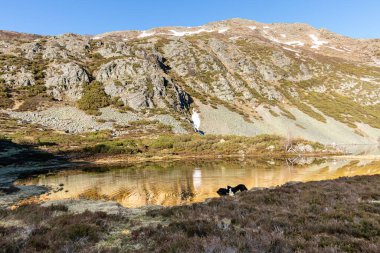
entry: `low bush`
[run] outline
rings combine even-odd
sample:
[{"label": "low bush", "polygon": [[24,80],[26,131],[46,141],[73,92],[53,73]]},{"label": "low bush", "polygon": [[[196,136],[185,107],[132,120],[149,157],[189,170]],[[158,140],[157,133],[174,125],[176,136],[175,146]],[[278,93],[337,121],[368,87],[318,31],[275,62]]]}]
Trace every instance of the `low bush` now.
[{"label": "low bush", "polygon": [[0,109],[3,109],[12,108],[14,104],[13,100],[11,98],[10,91],[8,87],[7,87],[5,83],[1,78],[0,80]]},{"label": "low bush", "polygon": [[175,141],[173,137],[169,136],[161,136],[157,138],[150,141],[149,146],[150,147],[154,149],[169,149],[173,148],[174,144]]},{"label": "low bush", "polygon": [[99,82],[98,81],[94,81],[87,85],[84,85],[83,90],[84,88],[84,93],[82,97],[78,100],[77,105],[78,103],[78,108],[90,114],[98,114],[98,109],[110,105],[110,100],[109,96],[105,93],[103,85]]},{"label": "low bush", "polygon": [[109,141],[104,143],[98,144],[92,147],[88,147],[83,151],[96,154],[136,154],[141,152],[141,150],[137,144],[134,140],[123,140],[119,141]]},{"label": "low bush", "polygon": [[[210,135],[204,136],[187,134],[183,135],[168,134],[155,137],[136,139],[121,139],[102,142],[95,145],[86,147],[84,151],[88,153],[101,154],[134,154],[141,153],[144,155],[177,154],[200,154],[217,155],[221,154],[228,155],[235,155],[243,152],[247,155],[255,155],[267,153],[282,155],[286,153],[283,147],[286,140],[282,137],[271,135],[260,135],[252,137],[234,136],[226,136]],[[293,145],[301,144],[310,144],[316,151],[325,148],[321,144],[305,141],[301,139],[296,139],[291,141]]]},{"label": "low bush", "polygon": [[33,205],[29,205],[20,207],[13,211],[8,210],[2,217],[7,220],[12,219],[21,220],[23,227],[6,227],[0,226],[0,252],[93,252],[94,245],[107,233],[112,225],[116,220],[119,222],[127,222],[127,218],[114,216],[101,212],[92,212],[86,211],[79,214],[72,214],[67,212],[67,207],[60,205],[44,207]]}]

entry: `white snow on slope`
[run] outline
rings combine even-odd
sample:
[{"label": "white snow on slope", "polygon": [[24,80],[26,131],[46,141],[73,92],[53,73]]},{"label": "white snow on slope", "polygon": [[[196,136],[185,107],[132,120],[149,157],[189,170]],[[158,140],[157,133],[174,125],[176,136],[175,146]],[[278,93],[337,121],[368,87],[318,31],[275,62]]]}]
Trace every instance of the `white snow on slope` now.
[{"label": "white snow on slope", "polygon": [[360,80],[366,82],[373,82],[376,80],[374,78],[366,77],[360,77]]},{"label": "white snow on slope", "polygon": [[201,122],[200,120],[200,116],[198,112],[193,109],[193,112],[191,118],[192,119],[194,128],[198,131],[199,131]]},{"label": "white snow on slope", "polygon": [[292,46],[304,46],[304,43],[300,41],[291,41],[287,42],[283,42],[283,44],[284,44]]},{"label": "white snow on slope", "polygon": [[182,31],[170,30],[170,32],[171,32],[173,36],[180,36],[178,37],[190,35],[197,34],[204,32],[213,32],[213,30],[207,30],[203,28],[195,31]]},{"label": "white snow on slope", "polygon": [[341,52],[345,52],[345,50],[339,49],[335,47],[331,46],[327,46],[328,48]]},{"label": "white snow on slope", "polygon": [[287,37],[286,34],[280,34],[281,37],[286,38]]},{"label": "white snow on slope", "polygon": [[222,28],[218,30],[218,33],[223,33],[227,32],[230,28],[226,27],[224,28]]},{"label": "white snow on slope", "polygon": [[280,41],[272,36],[269,36],[266,38],[272,41],[278,43],[282,43]]},{"label": "white snow on slope", "polygon": [[258,27],[255,26],[248,26],[249,29],[254,30]]},{"label": "white snow on slope", "polygon": [[353,51],[345,47],[343,47],[343,49],[349,52]]},{"label": "white snow on slope", "polygon": [[151,36],[155,34],[155,32],[150,32],[144,31],[137,37],[142,38]]},{"label": "white snow on slope", "polygon": [[236,40],[242,37],[240,36],[235,36],[228,38],[231,40]]},{"label": "white snow on slope", "polygon": [[316,35],[312,34],[311,34],[308,36],[312,39],[313,45],[312,44],[311,48],[316,49],[317,49],[321,46],[325,44],[329,44],[327,43],[329,42],[320,40],[319,39]]},{"label": "white snow on slope", "polygon": [[294,52],[299,53],[299,51],[289,48],[285,47],[283,47],[283,49]]}]

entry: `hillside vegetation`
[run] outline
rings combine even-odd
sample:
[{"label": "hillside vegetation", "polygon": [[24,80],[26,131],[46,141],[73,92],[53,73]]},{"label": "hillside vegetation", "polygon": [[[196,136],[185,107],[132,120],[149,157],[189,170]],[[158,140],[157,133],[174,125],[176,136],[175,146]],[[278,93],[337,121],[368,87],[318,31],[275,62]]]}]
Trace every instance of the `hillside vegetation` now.
[{"label": "hillside vegetation", "polygon": [[[271,123],[258,108],[263,108],[275,117],[284,117],[282,121],[300,137],[321,132],[321,128],[314,124],[304,126],[301,122],[305,119],[327,124],[333,120],[340,122],[350,130],[353,135],[348,141],[374,142],[379,134],[380,110],[380,68],[379,61],[380,44],[378,40],[360,40],[348,38],[322,29],[318,30],[305,24],[264,24],[249,20],[234,19],[206,24],[200,28],[168,27],[153,29],[149,31],[130,31],[112,32],[91,37],[72,34],[56,36],[26,36],[20,33],[21,40],[9,40],[6,31],[0,44],[0,92],[2,108],[12,108],[14,103],[21,104],[16,111],[36,111],[64,104],[77,107],[91,115],[100,115],[99,108],[111,106],[125,113],[132,112],[142,117],[148,114],[171,115],[187,128],[191,125],[190,118],[191,110],[207,104],[216,110],[222,106],[239,114],[247,123],[262,124]],[[297,109],[306,115],[297,118],[291,111]],[[214,124],[219,124],[225,120],[217,117]],[[283,131],[272,129],[273,133],[283,135]],[[245,136],[244,130],[237,133]]]}]

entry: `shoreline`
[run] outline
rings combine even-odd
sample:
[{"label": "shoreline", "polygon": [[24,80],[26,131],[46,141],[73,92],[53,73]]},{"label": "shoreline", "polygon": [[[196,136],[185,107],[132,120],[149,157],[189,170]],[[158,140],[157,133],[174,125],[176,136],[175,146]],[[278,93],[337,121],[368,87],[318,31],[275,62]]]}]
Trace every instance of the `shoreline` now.
[{"label": "shoreline", "polygon": [[312,153],[304,153],[300,154],[292,153],[279,153],[275,154],[271,153],[249,154],[245,155],[237,154],[195,154],[197,153],[189,154],[173,154],[157,156],[146,157],[136,156],[132,157],[127,155],[90,155],[83,158],[75,159],[69,160],[74,163],[77,162],[84,162],[94,166],[105,165],[111,165],[136,163],[151,162],[157,162],[189,160],[199,159],[208,161],[214,159],[281,159],[294,158],[305,157],[328,158],[332,157],[337,158],[344,156],[341,152],[314,152]]}]

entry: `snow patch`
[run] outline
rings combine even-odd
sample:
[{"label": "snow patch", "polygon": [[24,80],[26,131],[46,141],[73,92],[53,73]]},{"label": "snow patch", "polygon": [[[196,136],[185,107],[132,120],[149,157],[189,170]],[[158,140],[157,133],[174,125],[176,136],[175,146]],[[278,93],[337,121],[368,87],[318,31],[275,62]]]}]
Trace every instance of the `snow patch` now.
[{"label": "snow patch", "polygon": [[283,38],[286,38],[287,37],[286,34],[281,34],[279,35]]},{"label": "snow patch", "polygon": [[271,36],[270,36],[266,38],[274,42],[279,43],[281,42],[277,39]]},{"label": "snow patch", "polygon": [[240,36],[235,36],[228,38],[231,40],[236,40],[242,37]]},{"label": "snow patch", "polygon": [[375,80],[373,78],[363,77],[361,77],[360,80],[366,82],[372,82]]},{"label": "snow patch", "polygon": [[266,29],[270,29],[270,27],[269,26],[265,26],[262,28]]},{"label": "snow patch", "polygon": [[353,51],[345,47],[343,47],[343,49],[349,52]]},{"label": "snow patch", "polygon": [[283,42],[283,44],[284,44],[292,46],[304,46],[304,43],[300,41],[291,41],[287,42]]},{"label": "snow patch", "polygon": [[248,26],[248,28],[252,30],[256,30],[258,28],[255,26]]},{"label": "snow patch", "polygon": [[218,33],[223,33],[227,32],[230,28],[226,27],[227,28],[222,28],[218,30]]},{"label": "snow patch", "polygon": [[312,39],[313,45],[312,44],[311,48],[316,49],[317,49],[321,46],[325,44],[329,44],[327,43],[329,42],[320,40],[319,39],[316,35],[312,34],[311,34],[308,36]]},{"label": "snow patch", "polygon": [[155,34],[155,32],[150,32],[144,31],[137,37],[142,38],[151,36]]},{"label": "snow patch", "polygon": [[335,47],[331,46],[327,46],[327,47],[336,51],[343,52],[345,52],[345,50],[339,49]]},{"label": "snow patch", "polygon": [[189,35],[198,34],[204,32],[213,32],[213,30],[207,30],[203,28],[195,31],[183,31],[169,30],[172,34],[174,36],[178,36],[180,37]]},{"label": "snow patch", "polygon": [[380,59],[376,58],[372,58],[375,64],[376,65],[380,66]]},{"label": "snow patch", "polygon": [[199,113],[195,110],[193,109],[192,115],[191,117],[193,124],[193,128],[194,126],[195,130],[199,131],[201,122]]},{"label": "snow patch", "polygon": [[285,47],[283,47],[283,49],[294,52],[299,53],[299,51],[289,48]]},{"label": "snow patch", "polygon": [[101,36],[97,36],[93,37],[94,40],[98,40],[102,38]]}]

